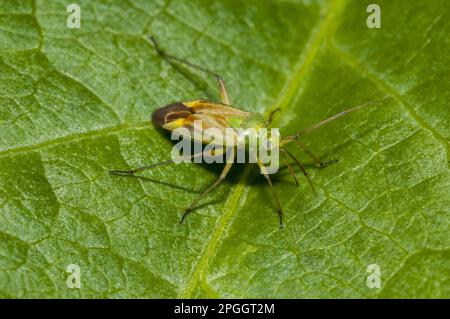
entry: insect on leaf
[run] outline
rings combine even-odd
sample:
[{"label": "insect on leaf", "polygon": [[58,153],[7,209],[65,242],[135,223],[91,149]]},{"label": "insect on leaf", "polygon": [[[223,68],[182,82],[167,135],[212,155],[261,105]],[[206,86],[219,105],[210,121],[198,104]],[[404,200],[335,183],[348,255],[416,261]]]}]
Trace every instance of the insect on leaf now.
[{"label": "insect on leaf", "polygon": [[[67,1],[1,1],[0,23],[0,297],[79,298],[151,297],[156,298],[204,297],[267,298],[450,297],[450,174],[449,43],[450,25],[448,1],[378,0],[381,11],[381,28],[368,28],[366,8],[372,1],[206,1],[94,1],[80,0],[81,16],[80,29],[66,27]],[[265,181],[253,165],[240,165],[182,226],[178,222],[183,209],[205,186],[217,179],[220,165],[184,164],[145,172],[140,179],[109,176],[110,169],[134,167],[168,160],[173,144],[169,137],[151,124],[152,111],[169,103],[203,98],[219,100],[215,79],[162,60],[146,37],[154,33],[165,50],[219,72],[226,81],[231,103],[247,111],[267,114],[280,106],[274,122],[286,136],[346,109],[385,96],[395,97],[387,102],[346,116],[300,139],[324,160],[339,159],[339,163],[319,170],[295,143],[289,148],[305,165],[316,191],[315,195],[294,164],[300,186],[296,186],[286,167],[272,180],[285,208],[285,229],[279,231],[277,211]],[[373,268],[380,271],[380,288],[367,286]]]}]

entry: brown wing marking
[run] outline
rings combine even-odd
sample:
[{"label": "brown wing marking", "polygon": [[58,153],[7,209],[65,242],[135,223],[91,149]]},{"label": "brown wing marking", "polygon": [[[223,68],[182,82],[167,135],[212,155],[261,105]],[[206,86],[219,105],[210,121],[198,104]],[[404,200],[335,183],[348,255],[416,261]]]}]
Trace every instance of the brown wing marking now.
[{"label": "brown wing marking", "polygon": [[176,120],[182,118],[186,118],[193,113],[192,110],[182,103],[180,102],[176,102],[160,108],[159,108],[153,112],[152,117],[152,121],[159,126],[163,126],[168,123]]}]

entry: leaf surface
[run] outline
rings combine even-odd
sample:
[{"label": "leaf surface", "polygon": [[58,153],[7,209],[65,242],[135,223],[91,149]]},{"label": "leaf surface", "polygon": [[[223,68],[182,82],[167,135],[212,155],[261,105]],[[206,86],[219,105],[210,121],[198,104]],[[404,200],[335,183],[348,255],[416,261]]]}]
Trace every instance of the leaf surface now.
[{"label": "leaf surface", "polygon": [[[366,25],[368,1],[262,1],[206,0],[78,2],[81,9],[81,29],[66,28],[66,1],[3,0],[0,9],[0,291],[2,297],[94,297],[105,298],[128,297],[233,297],[237,298],[368,297],[450,297],[450,111],[449,107],[450,23],[448,1],[380,1],[382,28],[370,30]],[[325,169],[314,169],[311,160],[294,145],[289,148],[305,163],[318,194],[313,193],[299,171],[300,187],[296,187],[285,168],[272,178],[285,210],[286,229],[279,230],[276,208],[265,180],[252,165],[236,165],[229,177],[181,227],[178,223],[182,212],[192,199],[216,179],[222,167],[194,164],[157,168],[137,178],[109,176],[108,171],[168,160],[173,142],[149,122],[153,109],[174,102],[204,97],[218,99],[214,79],[162,60],[146,37],[152,33],[166,51],[217,71],[225,78],[232,104],[246,110],[266,114],[281,106],[274,123],[288,135],[352,106],[390,95],[394,98],[341,119],[305,137],[303,141],[323,159],[339,158],[340,162]],[[81,289],[68,289],[66,268],[72,263],[81,266]],[[377,264],[381,272],[381,289],[367,288],[368,265]]]}]

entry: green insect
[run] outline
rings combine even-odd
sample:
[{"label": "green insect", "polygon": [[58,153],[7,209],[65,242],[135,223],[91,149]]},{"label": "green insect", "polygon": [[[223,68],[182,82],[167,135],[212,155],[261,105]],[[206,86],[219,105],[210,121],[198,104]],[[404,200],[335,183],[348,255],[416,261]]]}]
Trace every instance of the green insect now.
[{"label": "green insect", "polygon": [[[232,106],[223,79],[219,74],[185,60],[163,52],[154,38],[150,37],[151,42],[160,56],[170,62],[180,63],[209,75],[215,77],[218,83],[221,99],[221,103],[204,100],[195,100],[183,102],[178,102],[159,108],[152,113],[152,120],[154,124],[170,131],[183,127],[191,131],[195,130],[194,121],[201,120],[203,129],[214,128],[223,131],[228,128],[243,131],[251,129],[257,131],[261,129],[270,127],[275,113],[281,109],[276,109],[271,112],[267,120],[261,114],[245,111]],[[296,142],[317,165],[322,168],[337,162],[339,160],[323,161],[307,148],[305,144],[299,140],[300,137],[314,130],[349,113],[361,109],[371,102],[343,111],[295,134],[289,136],[281,137],[279,143],[272,143],[280,153],[281,157],[297,186],[299,185],[297,178],[291,165],[288,160],[289,157],[294,161],[308,181],[314,192],[313,185],[302,163],[284,147],[287,143]],[[218,179],[198,196],[192,202],[184,211],[179,223],[184,221],[187,215],[193,211],[204,197],[211,192],[225,179],[233,164],[236,154],[236,149],[231,149],[231,156],[228,156],[223,170]],[[279,223],[281,229],[283,225],[283,211],[281,203],[273,187],[270,175],[260,159],[258,157],[257,162],[261,171],[268,183],[278,209]],[[173,159],[128,170],[115,170],[110,173],[117,175],[130,175],[159,166],[176,163]],[[210,141],[202,140],[202,143],[206,144]],[[198,156],[200,154],[193,154],[191,158]],[[225,153],[226,145],[222,145]],[[269,135],[268,142],[272,142]],[[209,154],[217,157],[217,154]]]}]

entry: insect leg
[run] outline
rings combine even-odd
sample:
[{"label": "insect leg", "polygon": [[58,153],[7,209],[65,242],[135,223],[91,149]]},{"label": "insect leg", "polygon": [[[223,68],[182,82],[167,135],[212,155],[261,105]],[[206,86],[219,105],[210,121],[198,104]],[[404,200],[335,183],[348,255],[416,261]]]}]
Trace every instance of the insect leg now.
[{"label": "insect leg", "polygon": [[314,193],[316,193],[314,186],[307,173],[304,167],[296,157],[291,154],[291,153],[286,150],[282,148],[279,149],[284,153],[285,153],[294,160],[299,167],[303,174],[306,178],[307,179],[310,186]]},{"label": "insect leg", "polygon": [[[161,162],[143,166],[128,170],[114,170],[110,171],[110,174],[117,175],[133,175],[138,172],[154,168],[155,167],[171,164],[175,164],[176,162],[172,159],[168,160],[166,160]],[[190,156],[187,157],[189,158],[194,158],[202,155],[204,153],[197,153],[199,154],[194,154]]]},{"label": "insect leg", "polygon": [[203,67],[190,62],[184,59],[176,57],[165,52],[160,48],[158,43],[154,37],[150,35],[149,38],[158,54],[162,57],[169,61],[169,62],[174,61],[181,63],[187,66],[215,77],[218,83],[221,97],[223,103],[229,105],[230,101],[227,93],[224,81],[221,76],[217,73],[213,71]]},{"label": "insect leg", "polygon": [[222,102],[227,105],[230,105],[230,101],[228,95],[225,85],[224,81],[220,75],[217,75],[216,78],[219,84],[219,89],[221,97]]},{"label": "insect leg", "polygon": [[282,152],[282,158],[287,167],[295,182],[298,187],[299,185],[299,183],[296,177],[295,173],[292,168],[287,159],[286,153]]},{"label": "insect leg", "polygon": [[296,140],[297,144],[303,149],[308,156],[312,158],[315,163],[321,168],[324,168],[328,166],[338,162],[339,161],[338,159],[330,160],[325,162],[323,161],[312,152],[302,141],[298,140]]},{"label": "insect leg", "polygon": [[273,110],[272,110],[269,115],[268,121],[269,125],[272,123],[274,116],[278,111],[281,111],[281,108],[277,108]]},{"label": "insect leg", "polygon": [[218,186],[225,178],[230,170],[233,163],[235,154],[234,149],[231,149],[231,155],[227,161],[227,163],[218,179],[201,194],[195,198],[189,206],[190,207],[186,208],[180,221],[180,224],[182,224],[187,215],[191,213],[198,205],[199,201]]},{"label": "insect leg", "polygon": [[282,228],[284,227],[283,220],[283,212],[280,200],[279,200],[278,196],[273,187],[273,185],[267,170],[261,161],[261,160],[258,159],[258,164],[261,170],[261,171],[268,182],[270,187],[270,189],[273,195],[278,209],[279,221],[280,228]]}]

